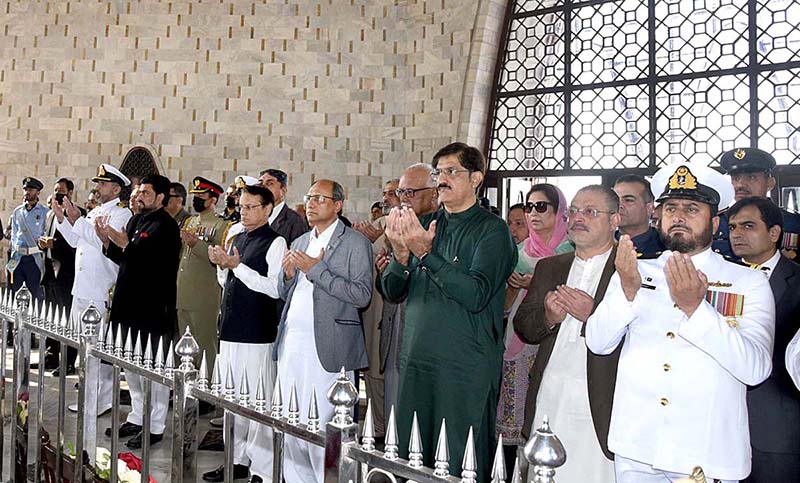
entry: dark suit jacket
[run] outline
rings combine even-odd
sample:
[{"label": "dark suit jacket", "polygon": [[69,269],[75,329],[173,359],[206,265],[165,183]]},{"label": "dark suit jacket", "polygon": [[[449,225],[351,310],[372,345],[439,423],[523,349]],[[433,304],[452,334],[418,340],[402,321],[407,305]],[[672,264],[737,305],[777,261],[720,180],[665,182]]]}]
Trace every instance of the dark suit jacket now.
[{"label": "dark suit jacket", "polygon": [[775,336],[772,373],[764,382],[748,389],[747,398],[750,423],[751,445],[761,452],[800,454],[800,395],[785,367],[785,355],[787,346],[800,327],[800,265],[782,256],[770,278],[770,283],[776,303]]},{"label": "dark suit jacket", "polygon": [[[526,343],[539,345],[539,350],[530,373],[530,379],[526,399],[523,433],[528,438],[536,409],[536,399],[543,376],[553,350],[560,324],[551,330],[545,319],[544,299],[548,292],[554,290],[556,285],[566,284],[574,257],[574,251],[540,260],[536,266],[531,287],[519,307],[513,322],[515,330]],[[596,434],[606,458],[613,459],[613,454],[608,450],[607,443],[619,355],[623,344],[619,344],[618,348],[611,354],[603,357],[587,352],[588,395]],[[611,253],[605,266],[595,295],[594,308],[600,303],[607,289],[611,277],[615,270],[614,265],[616,245]]]},{"label": "dark suit jacket", "polygon": [[287,246],[291,246],[292,242],[300,236],[310,230],[308,224],[301,216],[287,205],[285,203],[283,208],[274,221],[269,225],[272,229],[286,239]]}]

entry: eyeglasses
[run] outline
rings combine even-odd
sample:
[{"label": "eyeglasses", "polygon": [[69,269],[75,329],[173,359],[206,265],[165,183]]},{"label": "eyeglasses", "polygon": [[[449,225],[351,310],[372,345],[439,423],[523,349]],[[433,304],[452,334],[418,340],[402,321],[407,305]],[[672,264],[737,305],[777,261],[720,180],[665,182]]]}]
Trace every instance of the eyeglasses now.
[{"label": "eyeglasses", "polygon": [[305,204],[309,204],[308,203],[313,200],[316,204],[323,204],[327,198],[333,201],[337,201],[333,197],[320,194],[315,195],[304,195],[303,199]]},{"label": "eyeglasses", "polygon": [[450,168],[437,169],[433,169],[430,174],[431,180],[437,181],[442,175],[446,175],[448,177],[454,177],[458,173],[466,172],[470,174],[471,170],[465,169],[459,169],[455,167],[448,167]]},{"label": "eyeglasses", "polygon": [[575,207],[569,207],[569,215],[574,217],[575,215],[580,214],[588,218],[597,218],[601,213],[608,214],[615,214],[615,211],[606,211],[600,210],[593,208],[580,209]]},{"label": "eyeglasses", "polygon": [[552,203],[545,201],[538,201],[536,202],[530,202],[526,203],[523,207],[523,211],[526,213],[530,213],[535,210],[539,214],[547,212],[548,206],[556,207]]},{"label": "eyeglasses", "polygon": [[257,208],[267,205],[264,203],[260,204],[248,205],[239,205],[240,207],[240,211],[243,212],[248,212],[256,209]]},{"label": "eyeglasses", "polygon": [[396,189],[395,194],[399,197],[404,196],[408,198],[413,198],[417,192],[423,191],[431,189],[434,189],[434,187],[423,187],[425,188],[413,189],[409,188],[403,189]]}]

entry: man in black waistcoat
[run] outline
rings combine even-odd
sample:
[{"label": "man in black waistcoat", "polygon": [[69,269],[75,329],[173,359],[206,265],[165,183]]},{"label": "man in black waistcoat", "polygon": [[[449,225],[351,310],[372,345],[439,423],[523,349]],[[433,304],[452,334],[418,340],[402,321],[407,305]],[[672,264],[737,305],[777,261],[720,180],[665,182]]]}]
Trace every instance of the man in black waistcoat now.
[{"label": "man in black waistcoat", "polygon": [[729,238],[734,254],[752,267],[761,271],[767,277],[775,299],[775,333],[771,374],[765,381],[755,387],[748,387],[747,398],[752,454],[752,469],[746,483],[778,482],[785,483],[800,483],[800,394],[795,387],[786,367],[785,358],[787,346],[800,326],[800,266],[783,255],[780,250],[784,222],[780,208],[767,198],[746,197],[738,201],[728,210]]},{"label": "man in black waistcoat", "polygon": [[[220,246],[209,247],[209,260],[218,266],[224,278],[219,335],[220,341],[220,369],[227,374],[229,366],[238,387],[245,373],[252,395],[258,386],[258,379],[262,379],[267,397],[271,394],[276,374],[276,366],[271,357],[272,344],[275,340],[279,321],[278,302],[278,284],[282,261],[286,248],[286,240],[270,227],[268,221],[275,202],[272,192],[267,188],[258,185],[243,187],[239,201],[241,221],[245,231],[234,238],[230,255]],[[247,478],[249,465],[252,474],[250,482],[272,481],[272,434],[270,429],[236,416],[234,420],[234,440],[225,442],[233,445],[234,465],[234,478]],[[224,466],[203,474],[204,481],[219,482],[224,481]]]},{"label": "man in black waistcoat", "polygon": [[[112,301],[111,320],[126,337],[129,331],[135,344],[137,336],[141,336],[142,347],[146,346],[148,337],[152,338],[153,348],[157,346],[159,337],[163,337],[165,349],[169,345],[176,323],[176,284],[181,242],[178,225],[164,208],[169,198],[170,182],[165,176],[153,175],[141,179],[137,201],[139,213],[130,219],[124,231],[118,231],[99,218],[95,228],[104,245],[104,254],[120,266]],[[143,405],[142,378],[134,374],[125,374],[131,392],[132,410],[118,432],[120,437],[135,436],[126,443],[128,447],[136,449],[141,447]],[[169,399],[169,387],[153,383],[150,444],[155,444],[163,438]]]}]

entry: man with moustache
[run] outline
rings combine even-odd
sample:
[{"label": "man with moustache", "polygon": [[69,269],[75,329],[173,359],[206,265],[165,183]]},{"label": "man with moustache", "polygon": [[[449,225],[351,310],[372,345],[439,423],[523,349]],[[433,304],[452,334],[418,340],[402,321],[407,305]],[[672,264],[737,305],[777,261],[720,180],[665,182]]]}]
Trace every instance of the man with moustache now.
[{"label": "man with moustache", "polygon": [[[111,321],[118,324],[117,330],[123,330],[134,341],[141,337],[142,348],[151,338],[154,348],[162,337],[166,348],[176,326],[176,283],[181,243],[178,225],[165,209],[168,201],[170,182],[165,176],[151,175],[141,179],[137,201],[139,213],[130,219],[124,231],[118,230],[98,218],[95,231],[103,242],[105,255],[119,267],[111,309]],[[143,386],[142,377],[131,373],[125,375],[130,389],[132,410],[128,415],[127,420],[119,429],[119,437],[135,436],[126,443],[129,448],[138,449],[142,446]],[[166,424],[170,388],[154,382],[151,389],[152,404],[150,444],[154,444],[162,440]],[[106,432],[110,437],[110,427]]]},{"label": "man with moustache", "polygon": [[304,233],[308,231],[308,225],[305,219],[287,206],[285,201],[288,190],[288,177],[285,172],[277,169],[268,169],[261,172],[259,180],[260,184],[271,191],[273,195],[275,206],[270,216],[269,221],[270,227],[282,236],[289,246],[297,238]]},{"label": "man with moustache", "polygon": [[[720,160],[720,165],[725,172],[730,175],[735,201],[750,197],[766,197],[776,185],[776,181],[773,171],[777,165],[775,159],[771,154],[756,148],[737,148],[723,154]],[[788,258],[796,262],[800,261],[798,242],[800,238],[800,215],[781,209],[783,216],[782,244],[781,249]],[[720,221],[719,228],[715,231],[713,247],[714,251],[728,257],[734,257],[729,238],[728,227],[728,213],[724,211],[720,213]]]},{"label": "man with moustache", "polygon": [[706,477],[729,482],[741,480],[750,473],[749,429],[747,423],[746,387],[764,382],[772,369],[775,305],[767,278],[759,272],[729,262],[710,248],[719,220],[716,207],[730,203],[734,191],[721,174],[706,166],[681,163],[662,167],[653,178],[652,185],[659,194],[658,201],[663,205],[660,232],[667,249],[656,259],[639,259],[629,236],[621,236],[615,262],[616,270],[605,296],[586,324],[586,345],[594,354],[609,355],[621,346],[607,448],[615,454],[616,483],[664,482],[688,476],[696,465],[703,467]]},{"label": "man with moustache", "polygon": [[638,253],[647,254],[658,254],[664,250],[658,231],[650,222],[654,211],[654,201],[649,182],[641,176],[632,174],[620,176],[615,182],[614,189],[620,200],[620,208],[619,213],[620,221],[616,238],[622,235],[629,235]]},{"label": "man with moustache", "polygon": [[[342,367],[353,380],[353,371],[367,367],[368,361],[359,311],[370,303],[372,289],[372,250],[368,239],[344,225],[337,215],[344,201],[344,188],[333,180],[319,180],[312,185],[304,198],[307,208],[307,217],[312,229],[297,239],[284,257],[278,290],[286,303],[283,311],[273,354],[277,364],[282,394],[290,394],[294,384],[299,398],[299,407],[308,408],[312,394],[321,395],[335,382]],[[284,450],[284,478],[287,483],[323,482],[325,449],[287,435]],[[317,397],[319,421],[329,421],[335,411],[326,397]],[[302,425],[307,422],[304,413],[301,417]]]},{"label": "man with moustache", "polygon": [[24,283],[34,299],[42,299],[41,281],[44,271],[44,255],[38,244],[39,238],[44,234],[45,222],[49,209],[39,203],[39,194],[44,185],[38,179],[27,177],[22,180],[23,196],[24,203],[13,210],[10,221],[10,257],[5,269],[10,273],[11,291],[16,292]]},{"label": "man with moustache", "polygon": [[767,277],[775,299],[776,310],[775,327],[775,341],[772,360],[772,371],[768,379],[756,386],[748,388],[747,397],[752,453],[752,472],[745,481],[752,483],[781,482],[800,483],[800,393],[794,385],[785,363],[786,349],[791,339],[800,327],[800,266],[781,255],[780,248],[783,220],[780,208],[767,198],[747,197],[738,201],[728,210],[730,242],[735,255],[741,258],[743,262],[760,271]]},{"label": "man with moustache", "polygon": [[530,428],[540,427],[545,414],[569,451],[571,457],[559,471],[559,482],[614,482],[613,455],[608,451],[607,440],[619,350],[605,357],[588,353],[584,338],[586,321],[603,297],[614,270],[615,248],[614,236],[619,218],[620,201],[615,192],[599,185],[590,185],[578,191],[569,207],[568,233],[576,251],[541,259],[536,265],[533,284],[514,317],[514,329],[526,343],[540,345],[534,365],[530,370],[530,383],[526,398],[524,436],[530,436]]},{"label": "man with moustache", "polygon": [[[130,185],[130,180],[116,168],[107,164],[102,164],[93,178],[100,205],[82,217],[78,207],[69,197],[64,197],[63,204],[53,204],[56,227],[70,246],[75,247],[75,279],[71,290],[72,300],[72,309],[70,315],[72,323],[81,324],[81,314],[90,306],[94,306],[102,315],[103,322],[99,328],[100,332],[106,330],[105,323],[110,304],[110,293],[117,279],[119,267],[103,254],[103,241],[96,232],[95,225],[101,221],[105,224],[117,230],[124,229],[131,217],[131,211],[120,202],[119,196],[123,188]],[[101,414],[111,409],[112,403],[113,368],[107,364],[100,364],[99,381],[97,392],[97,415]],[[70,411],[77,412],[77,403],[67,407]]]},{"label": "man with moustache", "polygon": [[187,198],[187,192],[185,187],[180,183],[176,182],[172,182],[170,186],[169,200],[165,209],[176,221],[179,227],[183,228],[186,221],[192,215],[185,209]]},{"label": "man with moustache", "polygon": [[[473,427],[479,480],[487,480],[494,442],[496,413],[503,353],[503,312],[505,283],[517,262],[517,252],[505,221],[480,207],[475,192],[484,180],[485,159],[478,149],[462,143],[453,143],[439,150],[433,157],[431,175],[437,186],[442,209],[420,219],[410,208],[393,209],[387,221],[386,235],[393,247],[392,260],[382,273],[382,288],[387,300],[397,303],[406,300],[407,306],[400,358],[400,381],[397,411],[398,427],[410,429],[415,409],[418,417],[425,464],[431,466],[442,418],[446,418],[451,460],[461,462],[469,429]],[[408,449],[408,431],[400,431],[400,450]],[[458,472],[458,465],[452,465],[451,472]]]}]

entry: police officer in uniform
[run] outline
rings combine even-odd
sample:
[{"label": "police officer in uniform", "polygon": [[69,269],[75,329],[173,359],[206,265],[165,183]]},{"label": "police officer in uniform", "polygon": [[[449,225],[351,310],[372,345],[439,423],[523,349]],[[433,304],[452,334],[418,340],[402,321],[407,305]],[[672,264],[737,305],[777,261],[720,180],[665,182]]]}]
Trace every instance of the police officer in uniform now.
[{"label": "police officer in uniform", "polygon": [[[720,160],[720,165],[725,172],[730,175],[734,191],[735,201],[749,197],[765,197],[774,187],[777,182],[772,172],[776,165],[775,159],[771,154],[756,148],[737,148],[723,154]],[[783,239],[781,248],[784,255],[793,261],[800,262],[800,253],[798,249],[798,239],[800,235],[800,215],[781,209],[784,224]],[[727,209],[719,214],[720,220],[719,227],[715,233],[713,247],[714,251],[732,259],[737,259],[732,251],[729,238]]]},{"label": "police officer in uniform", "polygon": [[663,208],[660,229],[667,250],[656,258],[639,259],[629,236],[621,236],[615,262],[617,271],[610,282],[606,295],[586,324],[586,345],[594,354],[607,355],[623,344],[618,367],[608,444],[614,454],[617,483],[640,483],[672,481],[689,475],[695,466],[701,466],[707,477],[732,482],[746,478],[751,469],[750,433],[748,425],[747,386],[759,384],[770,375],[775,327],[775,304],[768,280],[761,272],[738,264],[726,263],[724,258],[711,250],[712,236],[719,222],[718,206],[730,204],[734,190],[721,174],[707,166],[684,163],[662,167],[655,175],[651,184]]},{"label": "police officer in uniform", "polygon": [[[93,180],[96,184],[97,195],[100,205],[90,211],[83,218],[78,207],[69,197],[65,197],[62,204],[53,204],[56,228],[64,237],[68,244],[76,249],[75,258],[75,276],[71,292],[72,300],[71,320],[79,322],[82,312],[92,304],[102,314],[105,321],[110,304],[109,294],[117,278],[119,267],[103,255],[103,243],[95,231],[94,225],[100,220],[118,230],[122,230],[131,217],[131,213],[120,200],[119,196],[122,188],[130,185],[130,180],[116,168],[108,164],[102,164]],[[102,363],[100,371],[98,394],[98,415],[111,409],[112,401],[113,367]],[[68,407],[73,412],[77,411],[77,404]]]},{"label": "police officer in uniform", "polygon": [[182,244],[177,283],[177,310],[179,327],[189,327],[201,350],[206,352],[208,365],[212,368],[217,352],[217,315],[219,308],[221,291],[216,279],[216,271],[208,258],[208,246],[220,245],[229,223],[215,214],[215,208],[223,191],[221,186],[203,177],[194,177],[189,193],[193,195],[192,200],[193,209],[197,214],[188,218],[181,232]]},{"label": "police officer in uniform", "polygon": [[24,282],[31,293],[32,297],[40,299],[42,297],[41,282],[44,272],[44,255],[38,244],[39,238],[45,234],[45,219],[50,209],[38,203],[39,194],[43,186],[42,182],[32,177],[27,177],[22,180],[22,185],[24,192],[24,202],[13,211],[11,218],[10,257],[6,267],[10,275],[12,291],[16,292]]}]

